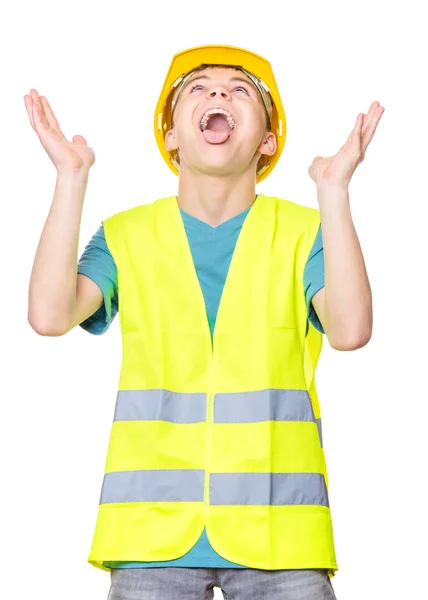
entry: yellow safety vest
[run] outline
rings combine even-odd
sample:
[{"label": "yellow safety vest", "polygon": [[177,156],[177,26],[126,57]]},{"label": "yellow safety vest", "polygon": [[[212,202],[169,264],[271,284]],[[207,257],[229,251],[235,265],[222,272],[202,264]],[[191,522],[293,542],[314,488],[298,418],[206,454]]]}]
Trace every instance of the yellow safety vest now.
[{"label": "yellow safety vest", "polygon": [[302,274],[320,225],[320,210],[260,193],[251,207],[239,235],[226,280],[211,341],[205,305],[176,197],[167,197],[114,214],[104,221],[105,238],[118,269],[119,316],[123,343],[122,365],[94,536],[88,562],[109,572],[103,561],[168,561],[182,556],[193,547],[206,525],[207,537],[215,551],[228,560],[251,568],[270,569],[328,568],[331,578],[337,569],[328,496],[328,481],[321,432],[320,409],[313,375],[322,345],[322,334],[308,321]]}]

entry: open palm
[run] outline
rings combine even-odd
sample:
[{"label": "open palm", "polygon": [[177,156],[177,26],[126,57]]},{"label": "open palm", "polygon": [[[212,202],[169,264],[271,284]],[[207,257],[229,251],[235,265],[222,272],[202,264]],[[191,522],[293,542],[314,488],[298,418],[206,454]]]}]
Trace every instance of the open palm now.
[{"label": "open palm", "polygon": [[356,168],[364,159],[366,150],[373,137],[378,123],[384,111],[384,107],[380,106],[379,102],[375,101],[371,105],[367,114],[359,113],[354,127],[345,143],[340,149],[336,155],[329,157],[323,157],[319,156],[315,157],[308,170],[310,176],[317,185],[326,182],[331,182],[342,185],[347,186]]},{"label": "open palm", "polygon": [[37,90],[31,88],[30,95],[24,95],[24,100],[31,125],[36,132],[41,143],[58,171],[70,171],[89,170],[95,161],[95,155],[93,149],[87,145],[85,138],[80,135],[73,136],[72,141],[67,140],[60,128],[59,124],[47,99],[43,96],[39,96]]}]

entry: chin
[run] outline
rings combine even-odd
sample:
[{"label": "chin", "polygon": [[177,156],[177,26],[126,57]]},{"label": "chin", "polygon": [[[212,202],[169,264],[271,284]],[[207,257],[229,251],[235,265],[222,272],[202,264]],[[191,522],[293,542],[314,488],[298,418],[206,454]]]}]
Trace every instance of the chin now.
[{"label": "chin", "polygon": [[199,163],[194,169],[198,171],[207,175],[218,176],[228,176],[242,172],[242,168],[237,165],[235,166],[230,163],[230,161],[213,161],[211,162]]}]

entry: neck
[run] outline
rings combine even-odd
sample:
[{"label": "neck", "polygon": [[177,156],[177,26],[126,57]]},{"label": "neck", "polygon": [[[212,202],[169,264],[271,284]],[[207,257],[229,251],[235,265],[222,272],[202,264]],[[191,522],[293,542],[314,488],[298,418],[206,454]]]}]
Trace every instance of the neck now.
[{"label": "neck", "polygon": [[254,167],[246,172],[223,177],[217,177],[188,170],[184,165],[180,170],[178,193],[178,206],[190,214],[214,227],[242,212],[253,204],[256,196],[256,185]]}]

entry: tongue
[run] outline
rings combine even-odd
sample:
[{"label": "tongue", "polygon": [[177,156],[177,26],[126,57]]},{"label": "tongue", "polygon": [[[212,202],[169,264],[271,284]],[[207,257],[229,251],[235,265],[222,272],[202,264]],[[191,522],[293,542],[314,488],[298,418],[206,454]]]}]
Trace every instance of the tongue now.
[{"label": "tongue", "polygon": [[203,136],[208,143],[215,144],[219,144],[224,142],[228,139],[230,135],[230,131],[215,131],[207,129],[203,131]]},{"label": "tongue", "polygon": [[203,131],[203,135],[205,139],[208,143],[215,144],[219,144],[225,142],[229,137],[231,133],[231,130],[228,123],[226,119],[223,115],[217,114],[210,117],[208,121],[207,128]]}]

